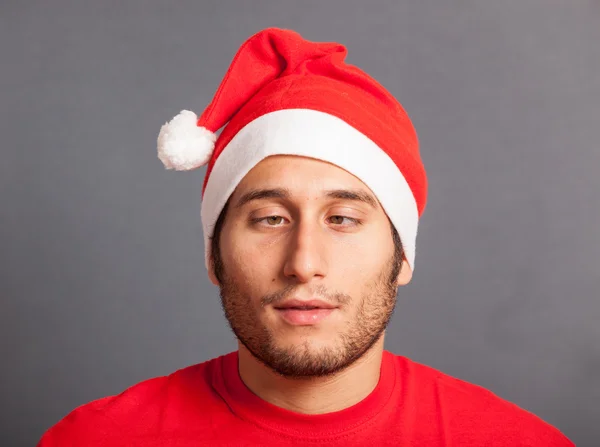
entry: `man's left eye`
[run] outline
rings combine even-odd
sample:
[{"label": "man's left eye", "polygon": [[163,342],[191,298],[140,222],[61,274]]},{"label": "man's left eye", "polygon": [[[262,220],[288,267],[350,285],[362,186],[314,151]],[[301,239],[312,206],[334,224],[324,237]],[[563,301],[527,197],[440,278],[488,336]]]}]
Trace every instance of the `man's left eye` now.
[{"label": "man's left eye", "polygon": [[346,219],[346,223],[352,224],[356,224],[358,220],[349,217],[343,216],[339,216],[335,215],[337,216],[332,216],[329,218],[330,222],[336,225],[343,225]]}]

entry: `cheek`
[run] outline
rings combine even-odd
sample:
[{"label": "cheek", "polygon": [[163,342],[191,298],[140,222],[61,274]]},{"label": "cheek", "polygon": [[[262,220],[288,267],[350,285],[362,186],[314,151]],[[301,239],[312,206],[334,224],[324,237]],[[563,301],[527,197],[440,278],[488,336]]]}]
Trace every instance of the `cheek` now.
[{"label": "cheek", "polygon": [[346,279],[353,282],[364,282],[369,279],[378,274],[386,267],[389,260],[393,256],[394,250],[393,241],[391,235],[391,231],[384,228],[375,228],[366,233],[351,237],[339,238],[335,240],[331,250],[333,254],[332,259],[333,264]]},{"label": "cheek", "polygon": [[249,230],[243,222],[234,221],[230,227],[225,226],[221,240],[222,256],[225,266],[230,265],[240,272],[243,276],[259,280],[264,279],[266,275],[275,275],[274,269],[279,265],[281,267],[281,255],[285,249],[285,233],[277,234],[267,237],[265,235],[255,234]]},{"label": "cheek", "polygon": [[267,250],[262,247],[258,246],[247,238],[241,237],[237,238],[233,234],[228,237],[222,239],[221,252],[221,256],[226,274],[230,281],[232,281],[240,292],[254,300],[259,300],[261,296],[269,293],[272,280],[277,277],[274,262],[275,256]]}]

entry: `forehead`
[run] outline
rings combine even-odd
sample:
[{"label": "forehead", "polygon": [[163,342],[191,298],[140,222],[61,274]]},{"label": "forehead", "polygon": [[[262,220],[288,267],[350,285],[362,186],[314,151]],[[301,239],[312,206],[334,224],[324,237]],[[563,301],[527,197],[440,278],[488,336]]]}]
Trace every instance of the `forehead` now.
[{"label": "forehead", "polygon": [[242,180],[234,192],[233,197],[238,196],[248,190],[259,188],[285,188],[294,194],[317,194],[321,191],[333,189],[361,189],[372,194],[370,190],[360,179],[343,169],[330,163],[308,157],[284,155],[278,155],[266,158],[256,165]]}]

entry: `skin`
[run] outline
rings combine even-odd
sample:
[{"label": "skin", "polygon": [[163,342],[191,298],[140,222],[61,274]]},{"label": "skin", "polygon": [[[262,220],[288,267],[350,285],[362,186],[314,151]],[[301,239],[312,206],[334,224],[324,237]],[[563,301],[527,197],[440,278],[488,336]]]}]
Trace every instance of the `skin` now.
[{"label": "skin", "polygon": [[[395,307],[397,287],[410,283],[412,273],[406,259],[402,259],[399,273],[393,269],[394,247],[390,221],[372,192],[362,181],[339,167],[319,160],[294,156],[272,156],[257,164],[244,178],[231,196],[219,240],[221,272],[216,276],[214,266],[209,271],[210,280],[220,288],[225,314],[239,342],[239,373],[247,387],[264,400],[280,407],[306,414],[318,414],[341,410],[359,402],[373,390],[378,382],[386,327]],[[291,325],[283,319],[276,306],[292,297],[302,300],[318,299],[338,306],[325,320],[310,326]],[[348,191],[371,200],[367,202],[345,194],[332,195],[331,191]],[[248,196],[255,191],[271,191],[267,194]]]}]

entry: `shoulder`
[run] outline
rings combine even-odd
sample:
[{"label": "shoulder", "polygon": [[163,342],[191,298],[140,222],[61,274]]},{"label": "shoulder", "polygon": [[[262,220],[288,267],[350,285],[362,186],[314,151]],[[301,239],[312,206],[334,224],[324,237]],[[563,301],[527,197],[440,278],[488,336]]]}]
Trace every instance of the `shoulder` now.
[{"label": "shoulder", "polygon": [[[37,447],[50,447],[68,445],[111,445],[106,443],[108,439],[121,439],[134,436],[145,436],[147,432],[177,421],[191,412],[201,412],[210,408],[210,404],[218,402],[219,398],[211,387],[211,377],[216,363],[220,361],[220,357],[206,362],[186,367],[176,371],[169,375],[147,379],[126,389],[119,394],[98,399],[77,407],[44,433]],[[179,415],[170,422],[164,413],[167,407],[170,413]]]},{"label": "shoulder", "polygon": [[484,387],[459,379],[427,365],[422,364],[405,357],[394,355],[399,373],[403,378],[402,382],[409,384],[408,395],[423,405],[420,410],[428,417],[440,421],[445,425],[444,429],[448,430],[463,440],[463,445],[473,445],[473,442],[487,442],[493,439],[492,445],[557,446],[573,446],[574,444],[559,430],[536,415],[501,397]]}]

